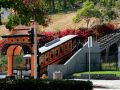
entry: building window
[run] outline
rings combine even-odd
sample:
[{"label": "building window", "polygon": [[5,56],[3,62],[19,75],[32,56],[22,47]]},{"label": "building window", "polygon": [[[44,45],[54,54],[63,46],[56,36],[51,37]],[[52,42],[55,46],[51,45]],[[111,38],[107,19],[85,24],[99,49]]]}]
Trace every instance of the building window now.
[{"label": "building window", "polygon": [[55,50],[55,55],[58,56],[58,50]]},{"label": "building window", "polygon": [[60,53],[64,52],[63,51],[63,49],[61,45],[60,47]]},{"label": "building window", "polygon": [[49,54],[47,52],[46,57],[46,61],[49,61]]},{"label": "building window", "polygon": [[74,48],[76,45],[76,38],[75,40],[74,38],[72,47]]},{"label": "building window", "polygon": [[44,63],[44,55],[41,55],[39,58],[39,65]]},{"label": "building window", "polygon": [[13,42],[13,40],[10,41]]},{"label": "building window", "polygon": [[72,46],[71,43],[72,42],[69,42],[69,46],[70,50]]},{"label": "building window", "polygon": [[64,45],[64,49],[67,50],[68,44],[66,42]]},{"label": "building window", "polygon": [[55,57],[54,56],[54,52],[52,50],[50,53],[51,58]]},{"label": "building window", "polygon": [[69,48],[68,43],[65,44],[65,49],[68,50]]}]

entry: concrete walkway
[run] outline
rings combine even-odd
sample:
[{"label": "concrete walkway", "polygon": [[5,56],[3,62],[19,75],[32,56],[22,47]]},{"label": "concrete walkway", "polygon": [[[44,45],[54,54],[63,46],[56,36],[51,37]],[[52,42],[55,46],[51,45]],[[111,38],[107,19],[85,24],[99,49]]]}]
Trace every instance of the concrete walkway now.
[{"label": "concrete walkway", "polygon": [[93,82],[94,90],[120,90],[120,80],[90,80]]},{"label": "concrete walkway", "polygon": [[7,75],[0,75],[0,79],[2,79],[6,78]]},{"label": "concrete walkway", "polygon": [[[94,82],[93,83],[93,85],[94,89],[92,90],[120,90],[120,80],[95,80],[91,79],[90,81]],[[76,80],[88,81],[89,80],[83,79],[73,79]]]}]

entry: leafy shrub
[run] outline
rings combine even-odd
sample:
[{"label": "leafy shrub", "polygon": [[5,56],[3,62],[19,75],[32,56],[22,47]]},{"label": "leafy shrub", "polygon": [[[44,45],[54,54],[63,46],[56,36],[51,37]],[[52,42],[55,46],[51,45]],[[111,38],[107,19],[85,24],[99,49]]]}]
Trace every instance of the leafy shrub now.
[{"label": "leafy shrub", "polygon": [[2,79],[1,81],[0,79],[0,89],[5,90],[18,90],[16,89],[21,90],[92,90],[93,87],[92,82],[88,81],[79,81],[63,80],[50,80],[52,81],[46,80],[42,80],[38,79],[36,80],[32,79],[28,79],[24,80],[26,79],[19,80],[21,79],[17,80],[6,80]]},{"label": "leafy shrub", "polygon": [[77,23],[81,21],[83,19],[79,18],[79,15],[76,15],[76,16],[72,18],[73,22]]},{"label": "leafy shrub", "polygon": [[109,24],[97,25],[94,26],[88,30],[87,28],[80,28],[77,30],[73,29],[69,29],[61,30],[62,31],[55,33],[57,32],[42,32],[40,33],[47,36],[45,38],[41,38],[40,41],[40,43],[44,43],[44,44],[52,40],[57,37],[61,37],[60,38],[67,35],[78,35],[80,39],[80,41],[84,43],[87,39],[87,37],[92,36],[97,38],[97,39],[115,30],[114,24],[108,23]]},{"label": "leafy shrub", "polygon": [[105,35],[110,33],[111,32],[115,30],[114,24],[107,23],[107,24],[100,25],[96,25],[91,28],[90,30],[93,30],[91,31],[95,34],[93,35],[97,34],[98,39],[99,38]]},{"label": "leafy shrub", "polygon": [[73,29],[66,29],[59,32],[59,37],[62,37],[68,35],[74,35],[75,34],[75,30]]}]

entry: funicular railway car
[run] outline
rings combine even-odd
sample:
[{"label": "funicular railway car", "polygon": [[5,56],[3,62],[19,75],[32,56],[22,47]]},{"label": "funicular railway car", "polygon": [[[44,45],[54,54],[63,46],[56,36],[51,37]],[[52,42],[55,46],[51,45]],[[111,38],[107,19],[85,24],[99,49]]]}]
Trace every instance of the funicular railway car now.
[{"label": "funicular railway car", "polygon": [[77,51],[75,50],[78,50],[81,46],[79,37],[76,35],[69,35],[65,36],[61,38],[54,39],[53,41],[46,43],[43,47],[39,48],[39,53],[38,57],[39,56],[38,65],[39,71],[37,72],[40,72],[42,74],[47,72],[47,66],[51,64],[64,64],[66,61],[67,60]]}]

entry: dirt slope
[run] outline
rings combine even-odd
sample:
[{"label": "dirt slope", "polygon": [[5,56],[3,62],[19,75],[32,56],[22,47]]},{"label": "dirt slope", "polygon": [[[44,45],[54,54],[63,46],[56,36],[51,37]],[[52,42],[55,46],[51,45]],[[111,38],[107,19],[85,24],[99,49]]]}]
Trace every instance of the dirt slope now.
[{"label": "dirt slope", "polygon": [[59,16],[59,17],[56,21],[52,16],[52,23],[50,23],[48,27],[43,28],[43,30],[48,31],[57,31],[62,30],[68,28],[76,28],[76,24],[75,26],[74,23],[73,24],[72,19],[75,15],[74,11],[73,13],[69,13]]},{"label": "dirt slope", "polygon": [[[71,12],[67,13],[56,17],[60,17],[56,19],[53,15],[52,18],[52,22],[48,25],[50,26],[41,29],[41,30],[48,31],[58,31],[66,29],[71,29],[69,28],[76,29],[82,27],[86,27],[86,22],[84,21],[82,21],[78,23],[75,23],[72,21],[73,17],[77,14],[74,12]],[[92,22],[96,19],[93,18],[90,23],[92,24]],[[98,20],[97,23],[99,23]]]},{"label": "dirt slope", "polygon": [[0,39],[1,41],[1,36],[4,35],[8,35],[10,33],[8,29],[6,29],[4,25],[1,25],[0,28]]}]

